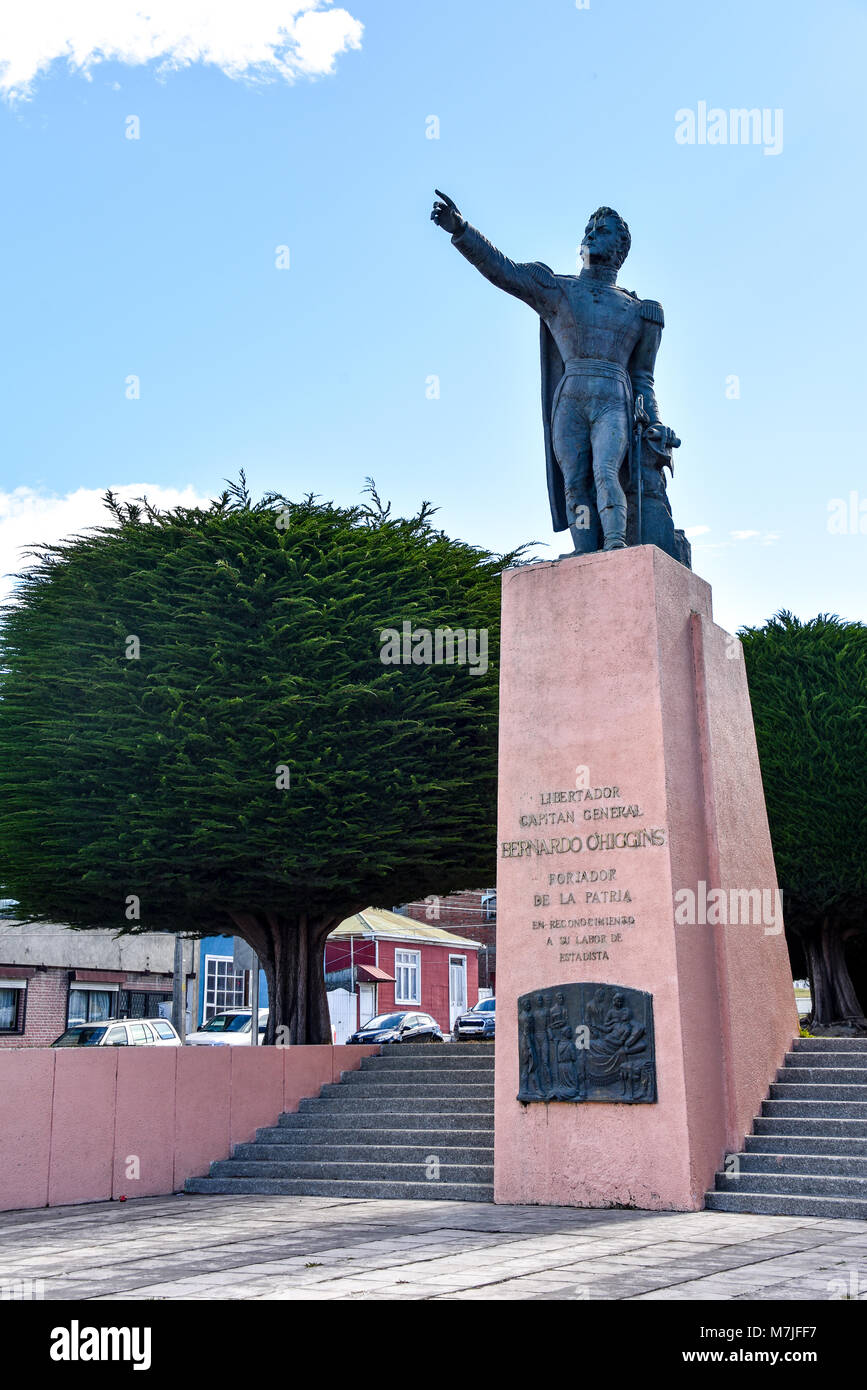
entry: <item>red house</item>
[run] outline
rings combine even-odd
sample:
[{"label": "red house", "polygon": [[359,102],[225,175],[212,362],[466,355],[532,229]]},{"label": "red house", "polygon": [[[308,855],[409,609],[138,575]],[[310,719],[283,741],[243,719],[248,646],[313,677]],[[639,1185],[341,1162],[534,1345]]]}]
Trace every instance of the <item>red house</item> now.
[{"label": "red house", "polygon": [[478,1001],[478,954],[480,943],[452,933],[431,922],[416,920],[387,910],[369,908],[347,919],[331,934],[326,945],[325,968],[329,986],[341,986],[355,995],[357,1016],[346,1021],[350,1032],[378,1013],[415,1008],[433,1016],[444,1032],[450,1032],[455,1018]]}]

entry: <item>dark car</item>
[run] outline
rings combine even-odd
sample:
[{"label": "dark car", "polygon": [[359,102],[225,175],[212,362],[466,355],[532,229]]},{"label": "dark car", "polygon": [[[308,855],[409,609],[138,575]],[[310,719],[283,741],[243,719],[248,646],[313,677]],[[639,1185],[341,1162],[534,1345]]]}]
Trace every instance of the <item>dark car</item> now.
[{"label": "dark car", "polygon": [[495,1038],[495,998],[481,1000],[469,1011],[459,1016],[455,1021],[453,1032],[455,1041],[483,1040],[490,1041]]},{"label": "dark car", "polygon": [[348,1039],[350,1043],[444,1042],[443,1034],[435,1020],[428,1014],[410,1011],[377,1015],[366,1023]]}]

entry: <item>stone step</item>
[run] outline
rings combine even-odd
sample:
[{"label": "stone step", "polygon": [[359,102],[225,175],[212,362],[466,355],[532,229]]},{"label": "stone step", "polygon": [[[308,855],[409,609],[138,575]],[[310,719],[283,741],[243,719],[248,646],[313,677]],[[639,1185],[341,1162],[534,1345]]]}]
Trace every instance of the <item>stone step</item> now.
[{"label": "stone step", "polygon": [[787,1053],[785,1057],[785,1066],[790,1067],[828,1068],[833,1069],[841,1067],[848,1068],[867,1069],[867,1050],[847,1052],[825,1050],[827,1051],[813,1051],[799,1050]]},{"label": "stone step", "polygon": [[438,1152],[447,1147],[458,1146],[463,1150],[493,1147],[493,1127],[474,1129],[399,1128],[384,1129],[380,1127],[362,1128],[356,1124],[352,1128],[279,1126],[257,1129],[255,1143],[303,1148],[319,1145],[345,1148],[349,1146],[438,1146]]},{"label": "stone step", "polygon": [[447,1068],[423,1067],[415,1058],[416,1066],[390,1067],[357,1070],[343,1073],[340,1084],[357,1085],[388,1085],[401,1086],[432,1083],[444,1085],[458,1084],[484,1085],[492,1088],[494,1083],[494,1071],[493,1067],[461,1068],[454,1066]]},{"label": "stone step", "polygon": [[777,1118],[798,1118],[820,1120],[848,1119],[867,1121],[867,1102],[852,1101],[779,1099],[773,1098],[762,1103],[762,1116]]},{"label": "stone step", "polygon": [[862,1157],[867,1159],[867,1138],[847,1138],[816,1136],[770,1134],[746,1136],[745,1149],[749,1153],[816,1155]]},{"label": "stone step", "polygon": [[258,1178],[219,1178],[200,1177],[187,1179],[185,1189],[186,1193],[216,1195],[283,1195],[370,1200],[445,1200],[489,1203],[493,1202],[493,1184],[370,1181]]},{"label": "stone step", "polygon": [[[784,1174],[788,1175],[817,1174],[823,1177],[849,1177],[863,1179],[867,1178],[867,1157],[833,1155],[810,1152],[797,1153],[783,1152],[757,1152],[749,1149],[737,1155],[741,1173]],[[865,1195],[867,1195],[867,1184],[865,1184]]]},{"label": "stone step", "polygon": [[778,1115],[759,1115],[754,1122],[754,1134],[763,1136],[772,1134],[796,1136],[822,1135],[828,1138],[855,1139],[867,1139],[867,1119],[838,1117],[828,1118],[810,1117],[809,1110],[807,1115],[802,1117],[786,1117]]},{"label": "stone step", "polygon": [[381,1127],[387,1130],[415,1131],[429,1128],[439,1130],[484,1130],[493,1134],[493,1107],[482,1112],[477,1109],[440,1110],[427,1108],[410,1113],[403,1109],[382,1112],[332,1109],[328,1112],[307,1110],[281,1114],[277,1123],[283,1128],[310,1130],[320,1128],[324,1131],[335,1129],[344,1130],[350,1125],[358,1131],[379,1132]]},{"label": "stone step", "polygon": [[867,1085],[857,1084],[803,1084],[784,1082],[776,1082],[771,1084],[769,1099],[776,1100],[815,1101],[820,1103],[829,1102],[844,1102],[849,1101],[863,1104],[867,1115]]},{"label": "stone step", "polygon": [[[838,1197],[816,1196],[810,1197],[747,1192],[715,1191],[706,1194],[706,1209],[724,1212],[857,1220],[867,1220],[867,1199],[855,1199]],[[833,1277],[833,1272],[829,1270],[829,1277]]]},{"label": "stone step", "polygon": [[357,1125],[350,1128],[340,1127],[296,1126],[278,1126],[257,1130],[255,1142],[270,1145],[290,1145],[301,1149],[319,1145],[345,1148],[349,1146],[437,1146],[438,1153],[447,1147],[459,1146],[462,1150],[485,1149],[493,1147],[493,1126],[478,1129],[418,1128],[363,1128]]},{"label": "stone step", "polygon": [[[856,1217],[867,1217],[867,1039],[796,1039],[766,1097],[742,1152],[727,1159],[726,1171],[716,1173],[715,1191],[706,1195],[706,1206],[712,1210],[786,1215]],[[728,1171],[732,1157],[736,1158],[736,1174]]]},{"label": "stone step", "polygon": [[427,1179],[425,1162],[322,1162],[295,1160],[272,1161],[234,1159],[211,1163],[209,1175],[214,1178],[277,1178],[331,1181],[380,1181],[404,1183],[425,1182],[432,1184],[436,1182],[473,1183],[493,1184],[493,1164],[446,1164],[440,1161],[437,1179]]},{"label": "stone step", "polygon": [[[397,1051],[392,1053],[362,1058],[361,1072],[396,1072],[402,1075],[409,1071],[424,1070],[450,1073],[457,1070],[468,1070],[485,1074],[494,1073],[494,1055],[476,1056],[467,1048],[458,1056],[441,1056],[439,1050],[426,1055],[408,1054]],[[341,1073],[345,1077],[359,1073],[351,1071]]]},{"label": "stone step", "polygon": [[342,1093],[319,1098],[305,1098],[299,1102],[299,1113],[322,1114],[327,1106],[327,1114],[364,1114],[382,1116],[395,1113],[405,1115],[464,1113],[487,1114],[493,1115],[493,1099],[485,1100],[480,1097],[456,1097],[445,1095],[419,1096],[362,1095],[349,1097]]},{"label": "stone step", "polygon": [[457,1099],[493,1101],[494,1089],[492,1083],[482,1082],[452,1081],[435,1076],[431,1077],[424,1075],[412,1081],[387,1081],[377,1078],[373,1080],[365,1075],[337,1083],[327,1083],[321,1087],[320,1099],[331,1099],[336,1097],[357,1098],[388,1098],[401,1099],[447,1097]]},{"label": "stone step", "polygon": [[259,1142],[234,1145],[232,1159],[259,1162],[375,1163],[379,1162],[425,1164],[432,1155],[446,1165],[493,1165],[493,1144],[470,1146],[456,1146],[451,1142],[453,1135],[447,1135],[448,1143],[440,1144],[425,1137],[425,1142],[417,1144],[345,1143],[327,1143],[294,1144]]},{"label": "stone step", "polygon": [[810,1174],[748,1173],[741,1179],[722,1172],[716,1175],[715,1186],[717,1191],[732,1191],[747,1190],[752,1192],[782,1195],[813,1197],[849,1197],[867,1202],[867,1186],[862,1178],[853,1177],[828,1177],[816,1172]]},{"label": "stone step", "polygon": [[[363,1058],[359,1069],[343,1072],[340,1082],[322,1085],[319,1096],[301,1099],[297,1111],[281,1114],[276,1124],[256,1130],[256,1141],[235,1145],[231,1158],[212,1163],[208,1178],[191,1178],[184,1189],[191,1193],[311,1195],[331,1198],[493,1201],[493,1044],[470,1049],[458,1045],[402,1044]],[[427,1177],[433,1159],[438,1160],[437,1179]]]},{"label": "stone step", "polygon": [[801,1065],[782,1068],[777,1073],[776,1084],[815,1085],[836,1087],[845,1086],[863,1087],[867,1096],[867,1065],[861,1068],[845,1066],[806,1066]]}]

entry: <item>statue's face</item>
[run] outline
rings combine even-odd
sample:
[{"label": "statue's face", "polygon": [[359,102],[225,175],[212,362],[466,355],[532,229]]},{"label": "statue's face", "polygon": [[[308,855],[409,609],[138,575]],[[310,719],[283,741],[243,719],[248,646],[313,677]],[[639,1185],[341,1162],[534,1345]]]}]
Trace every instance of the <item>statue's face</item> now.
[{"label": "statue's face", "polygon": [[597,219],[591,219],[586,228],[580,249],[580,258],[585,267],[595,264],[619,264],[620,254],[619,230],[614,218],[609,214]]}]

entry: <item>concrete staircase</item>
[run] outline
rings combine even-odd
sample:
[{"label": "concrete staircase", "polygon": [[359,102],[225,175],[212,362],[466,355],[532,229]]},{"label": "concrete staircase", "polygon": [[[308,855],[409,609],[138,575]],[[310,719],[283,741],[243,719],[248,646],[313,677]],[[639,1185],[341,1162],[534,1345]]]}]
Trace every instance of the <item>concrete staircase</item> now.
[{"label": "concrete staircase", "polygon": [[798,1039],[786,1058],[741,1153],[734,1171],[716,1174],[716,1190],[707,1195],[706,1207],[718,1211],[867,1219],[867,1039],[828,1038]]},{"label": "concrete staircase", "polygon": [[209,1176],[187,1179],[186,1193],[215,1194],[246,1193],[394,1199],[403,1198],[493,1201],[494,1045],[485,1043],[384,1045],[381,1054],[364,1058],[358,1071],[344,1072],[340,1083],[323,1085],[319,1098],[302,1099],[297,1112],[281,1114],[276,1126],[258,1130],[253,1143],[235,1145],[230,1159],[212,1163]]}]

